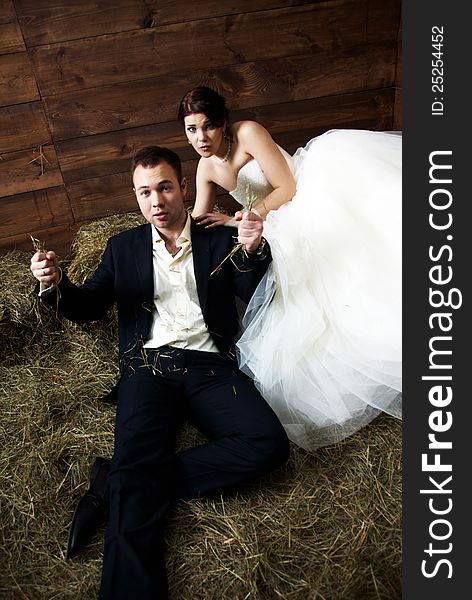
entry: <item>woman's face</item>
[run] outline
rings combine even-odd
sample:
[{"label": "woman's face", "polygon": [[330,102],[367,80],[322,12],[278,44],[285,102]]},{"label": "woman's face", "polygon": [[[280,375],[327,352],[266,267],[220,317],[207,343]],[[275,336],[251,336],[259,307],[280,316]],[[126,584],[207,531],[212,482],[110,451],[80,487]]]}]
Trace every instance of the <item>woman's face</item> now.
[{"label": "woman's face", "polygon": [[223,134],[224,126],[214,126],[204,113],[192,113],[184,118],[185,131],[187,138],[199,155],[205,158],[208,158],[216,154],[223,144]]}]

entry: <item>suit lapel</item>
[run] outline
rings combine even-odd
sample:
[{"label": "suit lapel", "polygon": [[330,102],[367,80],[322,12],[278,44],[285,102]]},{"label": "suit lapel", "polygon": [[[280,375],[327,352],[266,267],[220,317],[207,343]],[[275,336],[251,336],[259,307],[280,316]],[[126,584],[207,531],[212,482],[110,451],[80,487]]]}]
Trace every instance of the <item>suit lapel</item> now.
[{"label": "suit lapel", "polygon": [[193,261],[198,295],[201,308],[204,315],[206,314],[206,307],[207,299],[210,268],[210,236],[208,236],[203,228],[198,227],[192,218],[191,225],[191,234]]},{"label": "suit lapel", "polygon": [[138,275],[139,283],[143,292],[146,302],[150,301],[152,306],[152,301],[154,293],[153,258],[152,247],[152,240],[151,225],[147,224],[140,229],[130,250],[134,256],[135,265]]}]

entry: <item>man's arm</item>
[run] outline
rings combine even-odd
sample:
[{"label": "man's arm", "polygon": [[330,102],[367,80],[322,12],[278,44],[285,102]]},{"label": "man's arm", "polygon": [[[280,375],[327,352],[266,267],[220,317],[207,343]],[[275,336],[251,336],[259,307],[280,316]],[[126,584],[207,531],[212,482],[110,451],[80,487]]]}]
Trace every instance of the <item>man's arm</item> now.
[{"label": "man's arm", "polygon": [[39,283],[36,288],[36,292],[40,297],[42,301],[51,306],[57,308],[64,317],[74,322],[79,323],[94,321],[103,318],[115,299],[114,294],[114,272],[111,247],[108,243],[100,264],[91,279],[86,281],[83,285],[77,286],[70,281],[65,273],[61,273],[55,253],[51,251],[44,253],[37,253],[32,257],[30,269]]},{"label": "man's arm", "polygon": [[253,294],[259,282],[265,273],[271,261],[271,255],[269,246],[266,240],[262,237],[263,227],[263,220],[258,214],[250,211],[236,213],[235,218],[238,223],[238,241],[244,245],[244,250],[237,253],[239,256],[235,258],[234,280],[236,293],[243,301],[247,303]]},{"label": "man's arm", "polygon": [[234,218],[238,227],[238,241],[244,245],[246,252],[252,255],[256,253],[261,243],[263,230],[263,220],[257,212],[249,211],[242,212],[240,211],[236,213]]}]

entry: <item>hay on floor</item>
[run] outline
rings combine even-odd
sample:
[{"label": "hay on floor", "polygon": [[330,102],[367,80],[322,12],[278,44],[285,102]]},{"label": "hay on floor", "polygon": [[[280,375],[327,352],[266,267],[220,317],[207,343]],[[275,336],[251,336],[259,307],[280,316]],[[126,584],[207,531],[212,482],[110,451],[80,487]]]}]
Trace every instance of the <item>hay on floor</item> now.
[{"label": "hay on floor", "polygon": [[[290,599],[299,600],[398,600],[401,596],[401,430],[400,422],[383,415],[350,439],[311,455],[292,445],[292,455],[286,467],[232,495],[181,502],[171,511],[167,532],[168,568],[171,596],[176,600]],[[113,313],[106,322],[79,326],[58,319],[53,311],[38,306],[33,294],[34,281],[29,272],[29,253],[9,253],[0,264],[0,467],[0,596],[6,600],[27,599],[42,600],[61,599],[88,600],[97,596],[100,575],[103,529],[85,552],[72,561],[64,560],[68,530],[75,505],[87,487],[89,468],[95,456],[112,456],[114,408],[98,399],[112,387],[116,377],[116,319]],[[72,280],[80,282],[94,271],[108,236],[136,224],[136,215],[106,218],[81,229],[67,268]],[[189,426],[184,428],[179,442],[182,447],[201,442],[203,438]]]}]

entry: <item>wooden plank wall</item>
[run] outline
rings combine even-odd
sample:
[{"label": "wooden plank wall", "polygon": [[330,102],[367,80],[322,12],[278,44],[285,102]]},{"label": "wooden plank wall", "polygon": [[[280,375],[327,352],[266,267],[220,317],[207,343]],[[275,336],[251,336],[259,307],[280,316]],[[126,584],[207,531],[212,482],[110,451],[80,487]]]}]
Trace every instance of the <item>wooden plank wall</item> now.
[{"label": "wooden plank wall", "polygon": [[181,155],[192,195],[197,156],[187,142],[176,116],[178,102],[185,91],[197,84],[211,84],[228,99],[233,119],[254,118],[267,127],[277,142],[291,152],[317,134],[331,128],[401,129],[400,0],[203,0],[195,1],[145,0],[0,0],[0,251],[31,248],[30,233],[64,254],[78,226],[95,218],[136,209],[129,176],[129,160],[136,149],[149,143],[169,146]]}]

